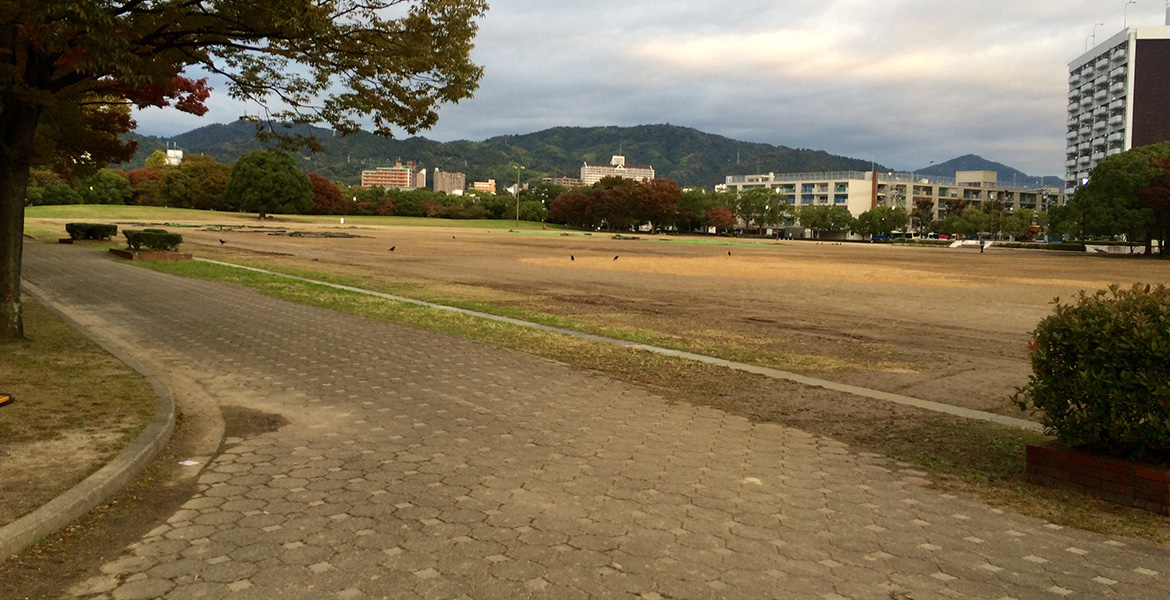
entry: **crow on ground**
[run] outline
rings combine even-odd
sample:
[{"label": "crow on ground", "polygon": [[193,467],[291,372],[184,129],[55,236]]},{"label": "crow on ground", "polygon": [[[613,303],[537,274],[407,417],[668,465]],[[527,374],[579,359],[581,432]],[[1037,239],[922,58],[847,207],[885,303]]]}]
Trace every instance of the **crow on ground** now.
[{"label": "crow on ground", "polygon": [[571,261],[575,261],[575,257],[572,255],[570,255],[570,257]]},{"label": "crow on ground", "polygon": [[612,259],[615,261],[620,257],[616,256]]},{"label": "crow on ground", "polygon": [[221,245],[226,244],[226,241],[222,239],[219,239],[219,242]]},{"label": "crow on ground", "polygon": [[389,250],[390,252],[394,252],[396,247],[397,246],[392,246]]}]

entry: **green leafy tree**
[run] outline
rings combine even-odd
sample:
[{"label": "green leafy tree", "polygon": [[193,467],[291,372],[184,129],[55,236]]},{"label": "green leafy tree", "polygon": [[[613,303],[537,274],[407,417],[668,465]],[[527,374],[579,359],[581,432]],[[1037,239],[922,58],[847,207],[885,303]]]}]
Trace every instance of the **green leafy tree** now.
[{"label": "green leafy tree", "polygon": [[1035,213],[1029,209],[1021,209],[1007,215],[1003,220],[1001,228],[1002,233],[1015,240],[1024,239],[1030,240],[1034,237],[1031,233],[1035,218]]},{"label": "green leafy tree", "polygon": [[855,221],[848,209],[841,206],[819,205],[806,205],[799,207],[796,211],[796,217],[802,226],[812,231],[815,239],[820,239],[823,233],[842,233],[851,229],[854,225]]},{"label": "green leafy tree", "polygon": [[133,188],[127,176],[123,172],[104,169],[80,181],[76,188],[84,204],[108,204],[121,205],[131,203],[133,196]]},{"label": "green leafy tree", "polygon": [[1140,147],[1104,158],[1092,171],[1087,184],[1079,188],[1069,203],[1070,211],[1080,219],[1082,237],[1111,237],[1125,235],[1129,240],[1152,239],[1151,232],[1157,228],[1158,216],[1152,206],[1143,203],[1140,194],[1159,174],[1159,169],[1154,166],[1161,158],[1170,157],[1170,141],[1157,144]]},{"label": "green leafy tree", "polygon": [[250,212],[257,212],[260,219],[264,219],[268,213],[287,214],[300,214],[308,212],[313,205],[312,186],[308,177],[299,170],[293,158],[281,152],[266,149],[251,152],[242,156],[231,170],[231,177],[224,194],[226,201]]},{"label": "green leafy tree", "polygon": [[857,216],[856,229],[857,233],[877,237],[888,237],[893,231],[905,229],[909,222],[910,217],[903,209],[891,206],[878,206]]},{"label": "green leafy tree", "polygon": [[[291,0],[258,3],[251,0],[62,0],[5,0],[0,9],[0,179],[0,339],[23,338],[20,283],[25,197],[31,165],[48,165],[82,175],[108,163],[128,159],[135,146],[118,138],[133,127],[129,107],[167,106],[202,115],[210,91],[203,80],[195,81],[181,75],[189,66],[222,76],[232,97],[258,103],[276,123],[326,123],[341,134],[357,132],[361,121],[371,122],[377,134],[392,136],[395,125],[413,134],[438,122],[437,106],[470,97],[483,73],[469,58],[477,20],[488,9],[485,0]],[[312,145],[313,141],[263,122],[259,134]]]},{"label": "green leafy tree", "polygon": [[199,154],[192,154],[184,157],[182,163],[164,169],[159,190],[160,198],[164,206],[180,208],[192,208],[204,210],[236,211],[242,209],[239,204],[227,202],[225,192],[233,170],[232,166],[215,161],[212,157]]},{"label": "green leafy tree", "polygon": [[762,228],[783,223],[785,213],[788,207],[786,196],[779,192],[770,188],[752,188],[739,193],[735,198],[734,203],[735,214],[749,227]]},{"label": "green leafy tree", "polygon": [[144,166],[147,168],[163,168],[168,166],[167,157],[166,153],[161,150],[155,150],[151,155],[146,158]]},{"label": "green leafy tree", "polygon": [[911,221],[919,233],[935,231],[934,223],[935,207],[934,201],[928,198],[918,198],[910,215]]}]

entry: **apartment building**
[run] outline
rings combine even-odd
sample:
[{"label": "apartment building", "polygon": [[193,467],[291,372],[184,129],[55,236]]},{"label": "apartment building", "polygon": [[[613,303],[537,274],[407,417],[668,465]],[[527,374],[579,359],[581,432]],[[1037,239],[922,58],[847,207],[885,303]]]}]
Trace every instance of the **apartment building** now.
[{"label": "apartment building", "polygon": [[561,177],[546,177],[541,179],[541,183],[543,184],[560,186],[566,188],[577,188],[586,186],[585,185],[581,178]]},{"label": "apartment building", "polygon": [[582,165],[580,178],[583,186],[591,186],[605,177],[614,176],[637,181],[646,181],[655,179],[655,172],[652,166],[632,165],[627,165],[624,156],[614,155],[608,164],[586,162]]},{"label": "apartment building", "polygon": [[362,171],[361,178],[361,186],[366,188],[376,186],[405,189],[411,189],[426,187],[426,181],[427,177],[425,169],[415,171],[413,163],[404,166],[399,162],[393,167],[379,167],[375,169]]},{"label": "apartment building", "polygon": [[1092,169],[1105,157],[1137,147],[1170,140],[1170,61],[1170,7],[1165,26],[1129,27],[1107,39],[1069,63],[1069,76],[1065,192],[1071,193],[1086,181]]},{"label": "apartment building", "polygon": [[849,171],[833,172],[774,174],[727,176],[722,189],[741,191],[754,188],[769,188],[785,195],[788,203],[795,206],[818,205],[844,206],[855,217],[879,205],[900,207],[910,213],[920,199],[933,202],[936,219],[946,218],[948,200],[963,199],[968,207],[981,208],[986,201],[997,200],[1010,210],[1026,209],[1044,211],[1064,203],[1065,195],[1057,188],[1016,186],[1010,182],[999,182],[995,171],[960,171],[953,177],[926,176],[912,173],[892,173]]},{"label": "apartment building", "polygon": [[466,174],[459,172],[448,172],[442,171],[436,168],[433,174],[433,183],[434,191],[449,194],[461,194],[466,187]]},{"label": "apartment building", "polygon": [[495,179],[489,179],[485,182],[473,182],[469,189],[473,191],[495,194],[497,190]]}]

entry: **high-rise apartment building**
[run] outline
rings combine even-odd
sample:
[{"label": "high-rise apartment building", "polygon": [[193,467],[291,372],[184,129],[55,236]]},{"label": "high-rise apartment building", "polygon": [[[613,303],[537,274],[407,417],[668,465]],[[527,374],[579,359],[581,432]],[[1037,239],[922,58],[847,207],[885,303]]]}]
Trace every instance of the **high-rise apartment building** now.
[{"label": "high-rise apartment building", "polygon": [[466,175],[461,172],[450,172],[442,171],[436,168],[433,174],[433,181],[434,191],[443,193],[452,194],[462,193],[466,186]]},{"label": "high-rise apartment building", "polygon": [[1170,60],[1170,10],[1168,8],[1166,26],[1129,27],[1099,44],[1070,63],[1065,191],[1071,193],[1086,181],[1091,170],[1106,157],[1132,148],[1170,140]]}]

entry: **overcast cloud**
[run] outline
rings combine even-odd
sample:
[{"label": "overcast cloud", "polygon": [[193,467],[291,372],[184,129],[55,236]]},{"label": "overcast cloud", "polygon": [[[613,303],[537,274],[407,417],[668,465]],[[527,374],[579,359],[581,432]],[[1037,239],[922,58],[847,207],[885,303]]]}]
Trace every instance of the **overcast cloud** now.
[{"label": "overcast cloud", "polygon": [[[779,1],[607,0],[556,2],[545,0],[499,0],[482,22],[473,57],[487,71],[474,98],[441,110],[439,126],[421,135],[441,141],[478,140],[501,134],[524,134],[552,127],[670,123],[748,141],[823,150],[910,170],[972,152],[1037,175],[1063,175],[1067,64],[1082,53],[1095,25],[1099,42],[1122,30],[1126,0],[783,0]],[[165,136],[258,111],[231,100],[218,85],[203,119],[168,110],[139,112],[139,132]],[[1128,7],[1129,25],[1164,25],[1166,13],[1164,0],[1142,0]]]}]

